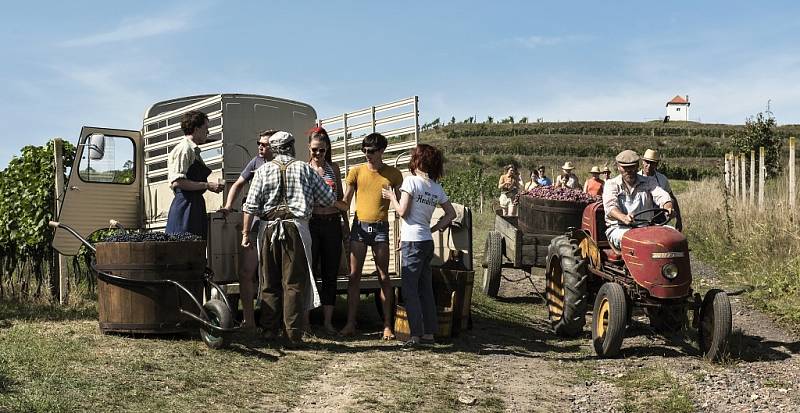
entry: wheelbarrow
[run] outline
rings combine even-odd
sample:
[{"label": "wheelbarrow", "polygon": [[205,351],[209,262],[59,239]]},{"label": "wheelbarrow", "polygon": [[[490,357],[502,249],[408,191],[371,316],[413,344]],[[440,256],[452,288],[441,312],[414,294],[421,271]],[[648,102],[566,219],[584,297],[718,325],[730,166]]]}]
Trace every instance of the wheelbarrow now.
[{"label": "wheelbarrow", "polygon": [[[49,225],[54,228],[61,228],[74,236],[91,251],[90,269],[96,273],[98,281],[98,312],[100,328],[104,333],[162,334],[187,332],[198,325],[201,338],[208,347],[216,349],[225,347],[228,343],[230,334],[242,326],[234,326],[233,311],[222,289],[212,281],[213,273],[205,264],[205,241],[137,242],[111,242],[94,245],[67,225],[52,220]],[[202,304],[206,292],[217,292]],[[112,226],[117,224],[112,220]]]}]

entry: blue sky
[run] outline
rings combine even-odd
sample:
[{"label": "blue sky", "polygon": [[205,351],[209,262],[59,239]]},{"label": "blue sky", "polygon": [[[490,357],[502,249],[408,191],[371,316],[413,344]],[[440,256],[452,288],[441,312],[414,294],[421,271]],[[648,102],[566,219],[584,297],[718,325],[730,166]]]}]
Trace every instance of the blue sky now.
[{"label": "blue sky", "polygon": [[212,1],[72,2],[17,2],[5,5],[0,20],[0,37],[3,144],[0,148],[0,168],[26,144],[42,144],[55,135],[74,141],[82,125],[140,129],[142,113],[151,103],[176,97],[206,93],[251,93],[278,96],[310,103],[322,117],[419,94],[422,122],[442,118],[527,116],[547,120],[648,120],[664,116],[664,103],[677,94],[691,96],[691,119],[706,122],[743,123],[746,117],[764,109],[768,99],[779,124],[800,123],[800,24],[798,3],[737,1],[501,2]]}]

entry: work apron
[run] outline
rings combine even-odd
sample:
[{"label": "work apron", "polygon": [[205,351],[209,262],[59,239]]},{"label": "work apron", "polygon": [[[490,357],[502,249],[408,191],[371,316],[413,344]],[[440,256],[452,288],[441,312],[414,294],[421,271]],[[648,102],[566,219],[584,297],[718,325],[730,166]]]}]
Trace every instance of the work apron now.
[{"label": "work apron", "polygon": [[[289,210],[286,195],[287,191],[286,170],[294,161],[284,164],[273,160],[272,162],[279,166],[281,174],[279,188],[281,200],[279,206],[261,219],[258,231],[257,246],[259,257],[263,257],[264,249],[285,240],[284,224],[289,223],[296,225],[303,247],[309,280],[309,288],[305,290],[303,308],[307,311],[319,307],[321,303],[313,274],[312,253],[312,241],[309,226],[309,220],[293,216]],[[267,274],[262,272],[259,276],[259,291],[263,291],[267,284],[266,280]],[[268,230],[272,230],[271,235],[267,240]]]},{"label": "work apron", "polygon": [[[207,237],[207,230],[206,207],[203,195],[206,190],[187,191],[180,189],[174,189],[174,198],[170,206],[165,233],[172,234],[188,232],[199,236],[206,240]],[[199,182],[206,182],[211,170],[204,163],[199,160],[195,160],[189,168],[186,175],[187,180]]]}]

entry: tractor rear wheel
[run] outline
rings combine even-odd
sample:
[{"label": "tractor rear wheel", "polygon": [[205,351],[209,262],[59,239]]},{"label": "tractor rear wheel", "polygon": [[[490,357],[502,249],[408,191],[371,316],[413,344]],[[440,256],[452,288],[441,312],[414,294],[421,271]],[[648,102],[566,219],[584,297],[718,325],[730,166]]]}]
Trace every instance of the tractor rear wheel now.
[{"label": "tractor rear wheel", "polygon": [[705,357],[713,361],[719,361],[725,355],[732,328],[732,318],[730,301],[727,295],[724,291],[717,289],[712,289],[707,292],[703,300],[700,310],[700,321],[698,330],[700,350]]},{"label": "tractor rear wheel", "polygon": [[645,311],[649,319],[651,327],[657,332],[661,334],[668,334],[677,333],[683,330],[688,324],[688,318],[687,309],[683,306],[663,306],[659,307],[647,307]]},{"label": "tractor rear wheel", "polygon": [[497,231],[490,231],[487,235],[484,254],[484,258],[485,264],[482,288],[484,293],[488,296],[494,298],[498,296],[501,279],[502,263],[502,243],[503,239],[501,234]]},{"label": "tractor rear wheel", "polygon": [[554,238],[550,243],[546,267],[546,298],[549,316],[556,335],[568,337],[574,337],[581,333],[586,322],[585,315],[587,307],[587,287],[588,277],[586,267],[586,261],[582,258],[577,244],[572,242],[565,234]]},{"label": "tractor rear wheel", "polygon": [[620,349],[625,334],[627,317],[628,313],[626,296],[623,288],[619,283],[607,282],[599,289],[594,305],[592,327],[592,336],[594,348],[598,356],[605,358],[617,355]]}]

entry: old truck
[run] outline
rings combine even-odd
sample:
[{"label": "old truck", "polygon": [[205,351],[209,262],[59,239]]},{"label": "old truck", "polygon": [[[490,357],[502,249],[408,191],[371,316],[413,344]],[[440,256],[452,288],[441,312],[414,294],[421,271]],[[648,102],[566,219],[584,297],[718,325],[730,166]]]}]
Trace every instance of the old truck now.
[{"label": "old truck", "polygon": [[[203,160],[212,170],[209,180],[225,181],[227,189],[219,194],[208,192],[204,194],[208,212],[209,232],[207,242],[207,261],[215,280],[230,298],[238,298],[239,238],[242,222],[241,212],[226,216],[216,211],[225,204],[230,186],[238,177],[242,169],[257,152],[257,133],[268,128],[289,131],[296,137],[297,159],[308,160],[306,132],[316,124],[328,129],[333,143],[333,159],[342,169],[342,177],[351,168],[365,161],[360,149],[361,136],[377,131],[389,138],[390,143],[384,159],[407,173],[408,152],[419,140],[418,100],[416,96],[322,119],[311,105],[283,98],[248,94],[209,94],[172,99],[156,103],[146,110],[141,130],[126,130],[83,126],[78,138],[75,161],[72,167],[57,219],[73,228],[84,237],[108,226],[110,218],[129,229],[164,230],[173,195],[167,177],[167,159],[169,152],[183,136],[180,126],[180,116],[191,110],[200,110],[209,116],[209,141],[200,147]],[[441,263],[454,251],[459,251],[468,270],[472,269],[471,213],[466,208],[459,225],[437,236],[434,264]],[[81,243],[64,230],[56,229],[52,246],[63,255],[76,255]],[[391,254],[390,271],[393,284],[399,284],[399,250]],[[364,293],[378,289],[377,277],[366,276],[361,285]],[[400,223],[390,210],[390,236],[397,241]],[[342,266],[338,289],[347,290],[346,266]],[[374,264],[368,259],[363,272],[368,275],[374,270]],[[236,200],[234,205],[241,205],[241,200]]]}]

